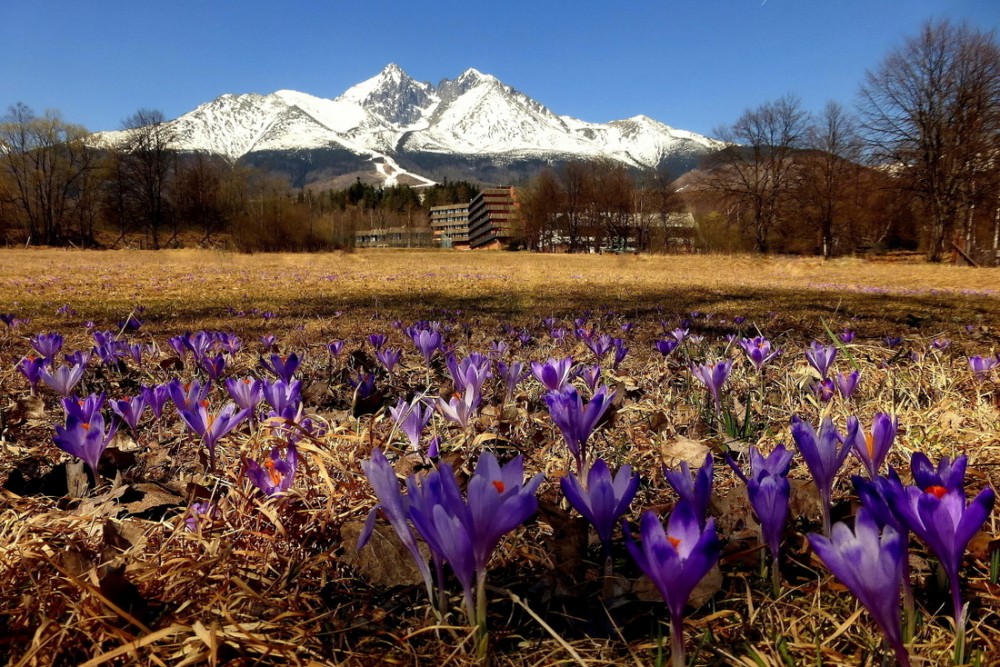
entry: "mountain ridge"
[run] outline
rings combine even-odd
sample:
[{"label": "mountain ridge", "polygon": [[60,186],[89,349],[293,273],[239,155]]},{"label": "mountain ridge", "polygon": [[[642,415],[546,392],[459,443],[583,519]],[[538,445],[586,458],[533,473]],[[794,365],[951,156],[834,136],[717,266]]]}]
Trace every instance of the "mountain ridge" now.
[{"label": "mountain ridge", "polygon": [[[470,67],[454,79],[442,79],[437,85],[416,81],[395,63],[390,63],[378,74],[353,86],[335,98],[323,98],[288,89],[267,93],[224,94],[167,123],[174,137],[173,148],[186,152],[205,152],[221,156],[232,162],[260,162],[263,156],[281,155],[286,174],[292,164],[301,165],[288,175],[300,186],[310,181],[310,162],[323,162],[324,152],[336,152],[339,169],[348,169],[344,151],[356,156],[356,174],[392,185],[402,181],[428,184],[444,175],[489,181],[476,175],[483,165],[511,169],[537,170],[542,165],[573,159],[611,158],[632,168],[655,169],[673,163],[693,168],[703,155],[723,145],[714,139],[672,127],[644,115],[603,123],[593,123],[557,114],[543,104],[492,76]],[[122,132],[100,133],[102,141],[114,142]]]}]

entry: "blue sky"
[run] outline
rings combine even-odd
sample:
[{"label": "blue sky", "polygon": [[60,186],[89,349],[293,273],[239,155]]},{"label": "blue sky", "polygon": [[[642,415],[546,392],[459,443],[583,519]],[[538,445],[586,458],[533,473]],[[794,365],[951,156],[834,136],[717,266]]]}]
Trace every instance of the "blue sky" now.
[{"label": "blue sky", "polygon": [[472,67],[495,76],[560,113],[599,123],[643,113],[673,126],[706,134],[735,120],[746,109],[789,93],[797,95],[808,110],[819,111],[829,98],[851,106],[864,75],[929,19],[949,19],[1000,33],[1000,0],[702,0],[530,2],[430,2],[259,0],[171,0],[155,3],[128,1],[9,0],[0,19],[0,113],[19,100],[36,110],[59,109],[66,120],[94,130],[115,129],[138,108],[160,109],[170,119],[224,93],[267,93],[286,88],[332,98],[394,61],[416,79],[437,82]]}]

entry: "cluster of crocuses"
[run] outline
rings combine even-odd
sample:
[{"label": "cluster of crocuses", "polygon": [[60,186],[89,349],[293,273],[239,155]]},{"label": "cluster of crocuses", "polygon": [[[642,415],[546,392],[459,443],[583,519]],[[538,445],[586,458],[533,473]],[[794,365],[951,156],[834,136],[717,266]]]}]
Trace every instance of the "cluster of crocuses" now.
[{"label": "cluster of crocuses", "polygon": [[[128,343],[107,332],[93,332],[95,347],[64,356],[73,364],[50,370],[64,343],[63,336],[53,333],[34,336],[30,342],[36,353],[25,357],[16,365],[36,391],[40,379],[60,397],[65,413],[65,424],[57,425],[53,441],[60,448],[84,461],[97,482],[99,458],[120,429],[126,426],[135,438],[148,408],[155,423],[163,417],[166,404],[172,402],[181,421],[201,442],[208,454],[208,468],[213,471],[216,461],[216,449],[218,442],[244,422],[257,423],[263,418],[284,444],[274,448],[262,464],[250,459],[243,463],[249,479],[267,496],[288,490],[294,477],[298,459],[294,443],[304,435],[320,435],[323,429],[303,414],[299,381],[293,377],[300,363],[296,355],[260,357],[260,367],[279,379],[231,378],[221,381],[227,356],[235,355],[241,348],[240,340],[230,334],[203,331],[172,338],[168,342],[183,366],[190,353],[195,368],[206,376],[204,383],[196,378],[186,383],[176,378],[164,384],[140,387],[137,395],[108,400],[104,393],[76,396],[73,391],[81,382],[92,359],[99,359],[103,365],[123,371],[123,359],[128,359],[138,368],[143,368],[143,360],[157,354],[156,347]],[[214,409],[211,396],[216,387],[223,387],[231,400]],[[108,420],[103,411],[106,405],[112,410]],[[267,412],[259,414],[260,404],[267,404]]]},{"label": "cluster of crocuses", "polygon": [[[605,459],[592,456],[592,436],[609,417],[618,396],[602,383],[628,356],[625,338],[606,334],[582,317],[563,329],[555,319],[543,321],[555,357],[529,363],[512,359],[514,349],[545,345],[545,334],[504,326],[505,340],[492,341],[486,352],[459,353],[455,340],[471,340],[472,329],[438,322],[394,323],[424,361],[426,384],[414,392],[399,374],[406,347],[390,345],[391,334],[371,333],[361,343],[370,347],[377,365],[354,368],[350,380],[359,399],[374,395],[381,378],[402,396],[388,412],[412,452],[424,452],[434,462],[445,440],[432,437],[421,451],[422,436],[436,413],[468,442],[475,433],[477,412],[490,398],[487,382],[502,403],[516,400],[521,383],[534,376],[555,429],[566,445],[575,466],[559,480],[566,501],[593,525],[608,564],[613,535],[634,499],[640,478],[626,465],[614,472]],[[284,441],[260,462],[245,460],[243,470],[265,495],[281,494],[291,488],[299,458],[294,442],[304,434],[322,434],[303,410],[299,354],[280,355],[275,337],[264,337],[259,376],[232,377],[233,360],[243,345],[230,334],[204,331],[172,338],[167,343],[192,379],[142,388],[136,396],[106,402],[101,394],[78,400],[72,392],[87,381],[85,370],[93,362],[122,372],[127,364],[139,367],[160,353],[155,347],[134,345],[105,332],[94,332],[95,348],[65,356],[71,366],[51,369],[64,343],[58,334],[44,334],[31,339],[34,353],[18,365],[35,389],[41,381],[65,398],[66,424],[56,428],[56,444],[84,460],[96,475],[101,452],[119,429],[138,431],[147,407],[160,420],[167,402],[173,403],[182,422],[203,443],[213,469],[218,442],[236,429],[270,428]],[[824,509],[823,535],[812,537],[817,553],[870,610],[896,649],[899,597],[892,598],[885,582],[906,581],[908,577],[867,579],[874,571],[895,572],[897,551],[911,531],[942,559],[942,568],[955,584],[962,553],[992,502],[992,492],[983,491],[970,505],[958,494],[965,461],[943,462],[940,485],[920,482],[915,461],[913,474],[920,492],[910,516],[897,510],[911,493],[894,473],[878,477],[896,432],[895,419],[877,414],[867,431],[852,417],[843,436],[828,419],[814,426],[794,418],[791,434],[817,485]],[[503,467],[486,451],[464,492],[447,463],[405,480],[405,493],[384,455],[377,451],[365,465],[382,510],[416,559],[418,538],[429,546],[432,561],[419,564],[435,607],[444,614],[444,567],[450,568],[462,586],[465,612],[484,638],[486,569],[491,553],[504,536],[532,515],[540,476],[525,479],[522,460],[516,457]],[[666,474],[680,498],[665,525],[648,511],[639,518],[639,541],[625,527],[626,548],[663,594],[671,616],[675,655],[684,655],[680,629],[690,590],[717,560],[721,544],[707,511],[714,471],[710,457],[693,478],[687,468]],[[774,586],[780,586],[780,549],[788,520],[789,472],[795,452],[780,446],[767,455],[751,449],[748,474],[731,457],[727,461],[743,480],[773,563]],[[723,411],[724,386],[735,363],[728,357],[704,365],[690,362],[703,340],[690,332],[690,321],[677,328],[664,327],[665,338],[654,345],[664,358],[681,348],[693,376],[705,385],[716,413]],[[850,451],[864,464],[870,484],[856,482],[865,507],[852,528],[830,522],[833,483]],[[821,378],[848,399],[857,383],[857,374],[830,373],[840,345],[852,344],[853,332],[841,332],[834,347],[813,343],[805,357]],[[727,342],[738,345],[764,384],[764,368],[780,353],[765,337],[739,338],[734,334]],[[193,526],[216,513],[213,506],[192,507]],[[866,571],[852,573],[848,563],[863,545]],[[574,344],[590,364],[554,352]],[[334,340],[325,347],[336,360],[346,345]],[[434,377],[446,378],[448,392],[431,391]],[[960,599],[955,597],[956,625],[962,620]],[[956,527],[951,538],[946,535],[948,516]],[[105,420],[101,410],[107,404],[115,417]],[[620,328],[626,335],[634,327],[626,321]]]}]

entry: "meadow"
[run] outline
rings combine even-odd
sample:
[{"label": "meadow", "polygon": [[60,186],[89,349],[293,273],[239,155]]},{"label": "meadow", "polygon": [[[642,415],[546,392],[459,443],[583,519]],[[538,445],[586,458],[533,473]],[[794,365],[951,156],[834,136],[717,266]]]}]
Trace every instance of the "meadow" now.
[{"label": "meadow", "polygon": [[[0,661],[10,665],[559,665],[666,664],[680,643],[693,665],[879,665],[894,653],[847,581],[834,577],[809,536],[824,532],[824,514],[849,525],[864,507],[852,477],[868,477],[861,455],[849,454],[833,475],[828,500],[793,436],[793,417],[818,429],[826,417],[844,435],[853,416],[868,430],[880,412],[897,423],[886,461],[909,486],[912,454],[969,459],[962,484],[935,483],[935,494],[971,497],[1000,483],[1000,280],[1000,270],[930,265],[902,258],[829,260],[746,256],[581,256],[433,251],[372,251],[307,255],[0,249],[0,625]],[[913,611],[906,619],[905,651],[912,665],[955,664],[954,592],[968,603],[962,664],[1000,665],[1000,526],[994,509],[958,555],[959,592],[920,533],[904,538]],[[526,514],[489,545],[488,579],[470,593],[459,556],[423,537],[420,514],[402,515],[414,548],[400,540],[386,489],[372,486],[380,469],[410,504],[432,475],[451,475],[471,504],[484,455],[522,463],[527,482],[491,479],[502,499],[517,497]],[[705,510],[718,539],[717,564],[692,592],[678,639],[662,596],[633,555],[647,509],[665,521],[689,511],[667,472],[684,463],[695,471],[707,457],[715,464]],[[787,474],[789,515],[776,529],[781,549],[775,566],[748,486],[735,469],[750,471],[752,452],[770,453],[782,445],[795,453]],[[602,465],[638,475],[633,497],[600,537],[568,498],[567,481]],[[558,410],[568,396],[588,407],[607,400],[574,451]],[[99,424],[115,429],[98,459],[86,465],[58,444]],[[285,406],[271,393],[243,412],[226,382],[290,390]],[[159,415],[141,403],[130,424],[126,403],[161,386]],[[72,421],[77,398],[105,395],[87,420]],[[38,379],[60,367],[80,369],[76,382]],[[814,343],[834,357],[828,369],[805,354]],[[203,434],[237,412],[241,415],[217,440]],[[403,422],[412,411],[427,417],[414,436]]]}]

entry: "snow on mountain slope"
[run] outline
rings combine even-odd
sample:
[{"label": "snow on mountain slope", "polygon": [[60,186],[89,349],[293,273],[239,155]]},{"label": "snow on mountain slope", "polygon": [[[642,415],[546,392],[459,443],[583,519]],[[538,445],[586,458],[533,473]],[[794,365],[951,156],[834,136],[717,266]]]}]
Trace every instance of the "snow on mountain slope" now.
[{"label": "snow on mountain slope", "polygon": [[[300,151],[330,148],[347,150],[371,160],[377,173],[387,179],[403,172],[392,157],[410,153],[426,153],[509,159],[523,157],[550,159],[609,157],[637,167],[654,167],[670,156],[698,155],[722,145],[718,141],[670,127],[643,115],[603,124],[557,115],[540,103],[487,74],[469,68],[454,80],[444,79],[436,86],[411,79],[398,65],[390,64],[381,72],[331,100],[287,89],[270,94],[223,95],[170,122],[178,149],[216,153],[232,161],[257,151]],[[102,133],[106,141],[121,133]]]},{"label": "snow on mountain slope", "polygon": [[[233,161],[249,152],[282,113],[287,110],[287,105],[273,96],[263,96],[255,94],[240,95],[224,95],[195,109],[170,123],[175,136],[175,144],[185,150],[202,151],[219,154]],[[120,133],[107,133],[112,139]]]},{"label": "snow on mountain slope", "polygon": [[507,86],[494,77],[469,69],[454,81],[444,80],[438,88],[441,101],[430,118],[428,128],[410,134],[402,148],[408,150],[468,154],[500,154],[538,152],[540,147],[545,147],[545,151],[588,154],[594,151],[570,135],[564,122],[543,105]]},{"label": "snow on mountain slope", "polygon": [[428,83],[420,83],[411,78],[396,63],[390,63],[384,70],[374,77],[352,87],[339,97],[338,101],[353,104],[368,111],[398,129],[410,128],[415,125],[421,125],[434,109],[439,99],[433,87]]}]

